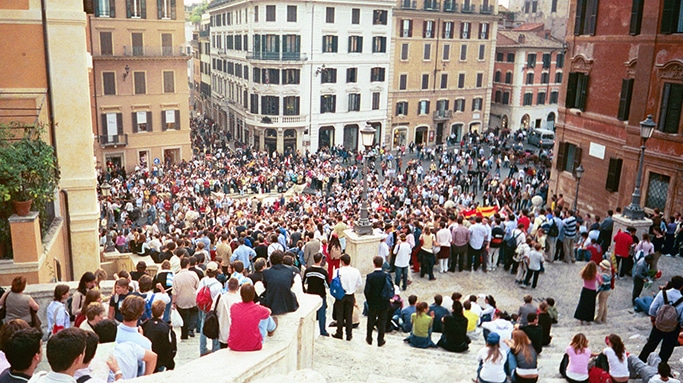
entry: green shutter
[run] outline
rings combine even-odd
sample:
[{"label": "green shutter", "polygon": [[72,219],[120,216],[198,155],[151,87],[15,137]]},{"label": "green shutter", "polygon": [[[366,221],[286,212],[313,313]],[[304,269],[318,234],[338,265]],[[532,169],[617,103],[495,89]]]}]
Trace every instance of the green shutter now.
[{"label": "green shutter", "polygon": [[631,35],[636,35],[640,34],[642,21],[643,9],[644,4],[644,0],[633,0],[632,5],[630,24],[629,33]]},{"label": "green shutter", "polygon": [[575,22],[574,31],[574,35],[581,35],[583,31],[583,30],[585,6],[584,2],[587,0],[577,0],[576,3],[577,4]]},{"label": "green shutter", "polygon": [[623,79],[622,83],[618,113],[617,118],[622,121],[627,121],[629,117],[631,98],[634,81],[634,79]]},{"label": "green shutter", "polygon": [[171,11],[171,18],[172,20],[176,20],[176,0],[172,0],[170,1]]},{"label": "green shutter", "polygon": [[587,99],[588,79],[588,74],[580,73],[577,79],[577,93],[578,98],[576,107],[581,110],[585,110],[586,103]]},{"label": "green shutter", "polygon": [[565,104],[566,108],[573,108],[577,106],[576,100],[577,90],[577,85],[579,73],[570,72],[568,77],[567,90]]},{"label": "green shutter", "polygon": [[104,114],[101,114],[101,129],[100,131],[101,135],[106,135],[107,131],[107,118],[106,113],[102,113]]},{"label": "green shutter", "polygon": [[147,114],[147,130],[148,132],[152,132],[153,131],[152,118],[152,113],[153,112],[149,111],[145,114]]},{"label": "green shutter", "polygon": [[137,115],[135,111],[131,113],[132,117],[132,129],[133,133],[137,133],[138,131]]},{"label": "green shutter", "polygon": [[175,127],[178,131],[179,130],[181,129],[180,116],[180,110],[175,110]]},{"label": "green shutter", "polygon": [[[132,5],[132,0],[126,0],[126,12],[127,18],[131,18],[132,14],[131,12],[133,4]],[[112,1],[113,3],[113,0]]]},{"label": "green shutter", "polygon": [[586,10],[586,17],[588,24],[588,34],[592,36],[595,35],[595,31],[596,27],[598,10],[599,0],[590,0],[590,8]]},{"label": "green shutter", "polygon": [[619,188],[621,169],[623,160],[616,158],[609,158],[609,165],[606,183],[605,188],[610,192],[617,192]]},{"label": "green shutter", "polygon": [[560,170],[560,171],[564,170],[565,166],[565,159],[566,155],[567,143],[565,142],[560,142],[558,146],[557,158],[556,163],[556,169]]},{"label": "green shutter", "polygon": [[141,13],[141,17],[142,19],[146,19],[146,1],[144,0],[140,0]]},{"label": "green shutter", "polygon": [[157,11],[158,19],[162,19],[163,15],[163,0],[157,0]]},{"label": "green shutter", "polygon": [[677,29],[676,27],[677,17],[674,17],[679,14],[674,12],[678,1],[674,0],[663,0],[663,8],[661,22],[661,26],[660,30],[662,34],[669,34],[673,32]]}]

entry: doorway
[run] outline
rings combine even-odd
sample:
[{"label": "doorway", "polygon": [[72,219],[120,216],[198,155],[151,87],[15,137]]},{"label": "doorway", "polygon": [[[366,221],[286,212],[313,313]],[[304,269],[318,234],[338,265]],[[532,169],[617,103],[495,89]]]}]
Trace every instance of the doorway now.
[{"label": "doorway", "polygon": [[357,124],[353,124],[344,126],[344,133],[343,144],[345,149],[352,151],[356,151],[358,148],[358,133],[359,129]]},{"label": "doorway", "polygon": [[437,123],[436,132],[436,144],[439,145],[443,144],[443,136],[444,124],[442,123]]},{"label": "doorway", "polygon": [[416,145],[423,144],[423,145],[427,143],[427,134],[428,128],[424,126],[420,126],[422,127],[417,127],[415,133],[415,143]]},{"label": "doorway", "polygon": [[318,145],[318,149],[329,148],[334,145],[334,126],[326,126],[319,129]]},{"label": "doorway", "polygon": [[292,153],[296,152],[297,148],[297,135],[296,130],[292,129],[289,129],[284,131],[284,152],[287,153]]},{"label": "doorway", "polygon": [[180,150],[179,148],[175,148],[173,149],[164,149],[163,153],[164,161],[165,164],[174,164],[180,161]]},{"label": "doorway", "polygon": [[265,133],[264,144],[264,149],[270,154],[271,154],[277,150],[277,131],[274,129],[266,129]]}]

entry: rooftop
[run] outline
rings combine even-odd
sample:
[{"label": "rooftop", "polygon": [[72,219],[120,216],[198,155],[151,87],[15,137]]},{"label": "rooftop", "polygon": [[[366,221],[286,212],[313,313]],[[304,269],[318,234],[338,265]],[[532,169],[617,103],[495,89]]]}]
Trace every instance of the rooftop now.
[{"label": "rooftop", "polygon": [[562,48],[563,44],[559,41],[551,37],[548,38],[544,38],[532,32],[527,32],[515,30],[499,30],[497,36],[497,47],[520,48],[558,49]]}]

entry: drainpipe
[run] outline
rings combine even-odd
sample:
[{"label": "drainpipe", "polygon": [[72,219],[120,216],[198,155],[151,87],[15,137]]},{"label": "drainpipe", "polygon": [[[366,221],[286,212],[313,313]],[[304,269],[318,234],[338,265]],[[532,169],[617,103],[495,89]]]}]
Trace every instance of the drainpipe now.
[{"label": "drainpipe", "polygon": [[62,188],[59,193],[64,195],[64,206],[66,221],[66,235],[68,247],[68,251],[67,258],[69,263],[69,267],[68,271],[69,275],[69,280],[73,281],[75,280],[73,262],[73,246],[71,232],[71,223],[69,203],[69,197],[68,190]]},{"label": "drainpipe", "polygon": [[41,13],[43,32],[45,61],[46,79],[47,84],[46,84],[48,100],[47,106],[48,110],[48,121],[50,133],[50,143],[53,147],[55,151],[55,155],[58,159],[57,152],[57,144],[55,132],[54,113],[54,103],[52,95],[50,59],[47,27],[46,6],[46,0],[41,0]]}]

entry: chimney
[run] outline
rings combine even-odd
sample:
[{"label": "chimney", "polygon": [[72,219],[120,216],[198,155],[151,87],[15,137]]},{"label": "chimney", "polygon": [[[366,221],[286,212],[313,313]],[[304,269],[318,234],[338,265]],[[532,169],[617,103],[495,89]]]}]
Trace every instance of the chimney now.
[{"label": "chimney", "polygon": [[521,34],[520,34],[518,38],[518,42],[522,44],[525,43],[525,35]]}]

